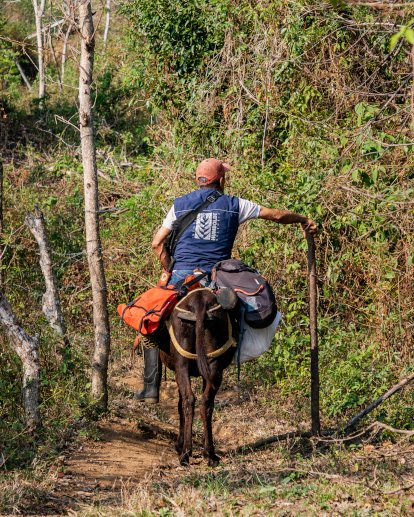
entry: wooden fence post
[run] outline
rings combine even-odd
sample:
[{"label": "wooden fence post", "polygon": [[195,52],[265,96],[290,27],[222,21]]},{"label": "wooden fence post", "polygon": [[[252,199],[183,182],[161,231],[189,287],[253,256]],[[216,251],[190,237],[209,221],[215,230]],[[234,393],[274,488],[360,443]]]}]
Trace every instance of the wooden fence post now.
[{"label": "wooden fence post", "polygon": [[[53,267],[53,261],[52,254],[45,224],[44,215],[37,205],[34,209],[34,214],[26,210],[25,219],[26,223],[31,232],[34,236],[39,246],[40,256],[40,265],[45,279],[46,291],[43,295],[42,302],[42,310],[51,327],[59,336],[64,337],[67,331],[62,312],[56,274]],[[69,346],[69,341],[65,338],[65,345]]]},{"label": "wooden fence post", "polygon": [[310,345],[311,367],[311,409],[312,431],[312,436],[320,436],[320,431],[319,395],[319,377],[318,354],[317,316],[317,302],[316,269],[315,246],[314,236],[307,232],[308,254],[309,289],[309,307],[310,329]]}]

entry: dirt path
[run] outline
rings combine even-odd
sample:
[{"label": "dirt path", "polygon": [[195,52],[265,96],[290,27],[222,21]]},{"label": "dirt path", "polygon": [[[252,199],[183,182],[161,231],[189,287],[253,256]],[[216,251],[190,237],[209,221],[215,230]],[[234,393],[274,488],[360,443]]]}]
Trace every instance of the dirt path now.
[{"label": "dirt path", "polygon": [[[65,471],[67,475],[77,479],[84,484],[110,488],[120,487],[123,482],[138,482],[159,465],[176,459],[176,454],[174,450],[174,442],[177,431],[175,425],[159,421],[148,421],[148,417],[143,410],[143,406],[132,399],[117,408],[107,420],[99,424],[100,440],[94,443],[89,442],[78,449],[74,449],[65,462]],[[174,386],[162,384],[160,407],[173,423],[179,419],[177,409],[178,395]],[[134,377],[132,384],[128,383],[132,390],[138,387]]]},{"label": "dirt path", "polygon": [[[178,390],[174,381],[168,382],[162,381],[160,393],[160,404],[156,405],[146,406],[131,399],[121,397],[113,402],[111,411],[106,419],[98,423],[99,441],[80,439],[66,450],[62,462],[63,472],[59,476],[52,496],[39,507],[26,515],[62,515],[82,504],[97,504],[110,505],[118,498],[123,487],[131,489],[155,471],[161,466],[181,472],[174,446],[177,437],[179,422],[178,405]],[[223,388],[217,393],[215,415],[213,421],[213,432],[216,448],[239,444],[248,438],[251,441],[266,434],[275,434],[292,430],[285,420],[275,420],[272,414],[268,418],[256,405],[253,391],[242,393],[238,387],[231,383],[226,386],[223,382]],[[204,461],[201,449],[202,425],[197,401],[193,427],[194,449],[190,464],[203,466]],[[141,389],[139,371],[132,369],[125,377],[118,381],[119,387],[127,387],[131,392]],[[193,386],[196,399],[200,397],[198,390]],[[222,458],[222,464],[227,462],[227,458]]]},{"label": "dirt path", "polygon": [[[155,420],[151,420],[143,405],[132,400],[127,401],[113,410],[110,418],[99,424],[100,440],[95,442],[84,442],[81,446],[74,444],[64,460],[65,476],[59,479],[59,490],[64,498],[94,500],[93,493],[99,490],[119,490],[124,482],[136,483],[142,480],[158,466],[177,461],[177,455],[174,448],[179,423],[178,406],[178,391],[175,382],[162,382],[160,394],[160,404],[150,409],[162,417]],[[218,405],[237,400],[238,395],[235,391],[219,393],[217,399]],[[141,387],[135,374],[122,380],[134,391]],[[194,428],[201,434],[202,430],[199,409],[196,407]],[[194,463],[198,463],[197,457],[200,457],[196,430]],[[223,433],[219,425],[214,431],[218,441]]]},{"label": "dirt path", "polygon": [[112,487],[118,482],[129,480],[136,482],[144,478],[146,474],[163,461],[168,461],[174,459],[171,441],[159,436],[155,433],[141,431],[127,421],[121,420],[117,422],[110,422],[100,425],[101,438],[99,442],[81,448],[65,462],[66,473],[88,484],[95,484],[99,482],[99,486]]},{"label": "dirt path", "polygon": [[[118,498],[123,487],[131,489],[155,471],[161,466],[181,472],[174,446],[178,434],[179,418],[177,407],[178,401],[178,390],[175,383],[163,381],[161,385],[160,404],[148,406],[139,403],[130,398],[120,398],[112,403],[112,408],[107,418],[98,424],[99,440],[95,441],[80,438],[78,442],[71,445],[65,452],[62,462],[64,473],[60,473],[52,496],[24,515],[61,515],[72,509],[78,508],[80,504],[97,504],[110,505]],[[251,441],[266,434],[276,434],[292,430],[287,421],[275,418],[272,414],[267,415],[260,409],[256,407],[253,391],[242,393],[237,386],[231,384],[218,391],[216,399],[216,409],[213,421],[213,432],[216,448],[239,444],[248,438]],[[193,427],[194,449],[190,464],[203,466],[204,461],[201,449],[202,425],[197,401]],[[136,391],[141,388],[137,371],[132,371],[118,383],[127,386],[130,391]],[[196,398],[200,398],[198,390],[194,389]],[[229,461],[224,456],[222,464]]]}]

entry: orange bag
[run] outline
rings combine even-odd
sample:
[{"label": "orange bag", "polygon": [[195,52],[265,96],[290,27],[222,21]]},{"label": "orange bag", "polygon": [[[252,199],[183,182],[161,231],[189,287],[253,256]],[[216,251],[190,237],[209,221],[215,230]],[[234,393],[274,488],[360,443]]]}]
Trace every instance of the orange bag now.
[{"label": "orange bag", "polygon": [[140,333],[144,335],[152,334],[170,314],[181,296],[185,295],[187,292],[201,286],[198,282],[199,276],[194,283],[194,276],[188,276],[185,280],[184,284],[178,288],[173,285],[152,288],[144,293],[136,299],[129,303],[119,305],[117,309],[121,319]]},{"label": "orange bag", "polygon": [[153,334],[163,320],[167,318],[178,301],[179,291],[175,290],[175,286],[171,285],[166,287],[155,287],[144,293],[136,299],[126,305],[124,304],[119,305],[117,309],[122,319],[129,325],[144,335]]}]

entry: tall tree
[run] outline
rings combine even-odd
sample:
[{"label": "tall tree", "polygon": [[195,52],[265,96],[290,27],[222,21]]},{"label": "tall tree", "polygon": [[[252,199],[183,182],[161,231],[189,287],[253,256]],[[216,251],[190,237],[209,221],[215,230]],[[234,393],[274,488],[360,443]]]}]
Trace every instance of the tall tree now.
[{"label": "tall tree", "polygon": [[106,47],[108,38],[110,23],[111,2],[111,0],[106,0],[106,21],[104,33],[104,39],[103,37],[104,42],[104,46]]},{"label": "tall tree", "polygon": [[36,25],[36,32],[38,52],[38,61],[39,83],[39,106],[42,110],[44,107],[44,100],[46,89],[46,84],[45,71],[43,51],[43,25],[42,21],[45,9],[46,0],[40,0],[40,5],[37,0],[33,0],[34,9]]},{"label": "tall tree", "polygon": [[[71,33],[72,29],[72,25],[71,10],[69,0],[66,0],[65,4],[66,6],[67,20],[67,28],[66,32],[63,37],[63,44],[61,62],[61,76],[62,82],[65,74],[66,60],[66,56],[68,44],[69,37]],[[74,0],[73,5],[74,9],[76,6],[76,0]],[[73,19],[74,17],[74,11],[73,13]]]},{"label": "tall tree", "polygon": [[92,376],[92,388],[93,396],[100,401],[100,405],[106,408],[108,399],[107,384],[107,373],[110,348],[110,334],[107,304],[107,289],[103,264],[101,243],[99,231],[99,223],[98,188],[96,154],[93,126],[92,93],[92,80],[94,60],[95,35],[91,5],[91,0],[87,0],[80,3],[79,8],[81,47],[81,52],[79,72],[79,119],[84,179],[85,213],[85,226],[88,260],[93,300],[93,315],[95,338],[95,345]]}]

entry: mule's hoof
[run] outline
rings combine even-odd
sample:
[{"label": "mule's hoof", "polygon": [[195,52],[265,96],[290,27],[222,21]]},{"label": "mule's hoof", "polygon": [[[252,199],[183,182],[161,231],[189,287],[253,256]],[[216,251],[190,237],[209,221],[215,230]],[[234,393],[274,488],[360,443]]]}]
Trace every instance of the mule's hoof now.
[{"label": "mule's hoof", "polygon": [[219,464],[220,458],[217,456],[214,457],[209,459],[208,464],[209,467],[213,467],[214,468],[218,466]]},{"label": "mule's hoof", "polygon": [[179,459],[179,462],[181,466],[189,466],[189,460],[191,453],[187,452],[183,454],[182,454]]}]

